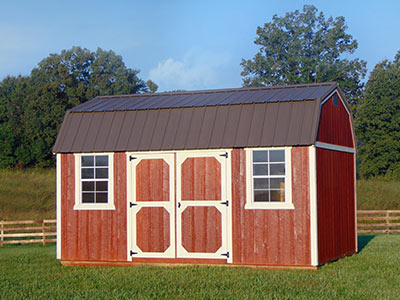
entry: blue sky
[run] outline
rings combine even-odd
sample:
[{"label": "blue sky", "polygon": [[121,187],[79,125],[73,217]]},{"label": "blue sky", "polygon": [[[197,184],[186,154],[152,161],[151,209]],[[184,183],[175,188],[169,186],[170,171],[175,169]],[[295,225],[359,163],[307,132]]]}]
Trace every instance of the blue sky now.
[{"label": "blue sky", "polygon": [[159,91],[181,89],[185,90],[240,87],[242,82],[240,62],[242,58],[252,58],[259,49],[253,43],[256,36],[256,28],[271,20],[273,14],[283,15],[287,12],[302,8],[304,4],[313,4],[327,16],[345,16],[349,31],[360,45],[353,56],[366,60],[370,72],[376,64],[384,59],[392,59],[400,48],[400,1],[391,0],[337,1],[251,1],[219,0],[185,1],[124,1],[120,0],[106,1],[68,1],[44,0],[31,1],[13,0],[0,0],[0,80],[9,75],[28,75],[38,62],[52,53],[58,53],[73,46],[79,46],[94,50],[99,47],[105,50],[112,50],[122,56],[126,65],[140,70],[139,77],[145,80],[151,79],[159,85]]}]

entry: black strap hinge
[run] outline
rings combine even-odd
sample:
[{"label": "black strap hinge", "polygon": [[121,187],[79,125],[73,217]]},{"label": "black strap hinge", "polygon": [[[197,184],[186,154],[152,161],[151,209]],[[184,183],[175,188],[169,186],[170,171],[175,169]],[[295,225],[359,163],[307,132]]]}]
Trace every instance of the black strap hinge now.
[{"label": "black strap hinge", "polygon": [[131,155],[129,157],[129,161],[131,161],[135,159],[136,159],[138,158]]},{"label": "black strap hinge", "polygon": [[137,203],[129,202],[130,208],[134,207],[132,206],[137,206],[138,204]]},{"label": "black strap hinge", "polygon": [[220,256],[226,256],[228,259],[230,254],[229,251],[225,253],[220,254],[222,255]]},{"label": "black strap hinge", "polygon": [[131,250],[130,252],[130,256],[132,256],[136,254],[138,254],[138,252],[135,252]]},{"label": "black strap hinge", "polygon": [[224,202],[219,203],[227,206],[229,206],[229,200],[228,200]]},{"label": "black strap hinge", "polygon": [[220,156],[227,158],[228,158],[228,152],[223,153],[225,154],[220,154]]}]

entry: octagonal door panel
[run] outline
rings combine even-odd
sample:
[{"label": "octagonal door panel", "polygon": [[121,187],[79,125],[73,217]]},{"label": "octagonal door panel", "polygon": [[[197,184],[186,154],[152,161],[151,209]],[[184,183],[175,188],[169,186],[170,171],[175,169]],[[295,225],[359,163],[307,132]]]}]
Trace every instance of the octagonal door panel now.
[{"label": "octagonal door panel", "polygon": [[187,258],[214,258],[223,259],[228,257],[227,240],[228,232],[227,234],[228,208],[229,202],[227,198],[227,159],[224,152],[216,151],[177,153],[177,253],[178,257]]},{"label": "octagonal door panel", "polygon": [[130,176],[131,183],[130,200],[128,203],[131,216],[130,228],[131,238],[130,254],[131,258],[140,257],[166,257],[170,258],[175,256],[174,192],[174,154],[147,154],[145,155],[131,155]]}]

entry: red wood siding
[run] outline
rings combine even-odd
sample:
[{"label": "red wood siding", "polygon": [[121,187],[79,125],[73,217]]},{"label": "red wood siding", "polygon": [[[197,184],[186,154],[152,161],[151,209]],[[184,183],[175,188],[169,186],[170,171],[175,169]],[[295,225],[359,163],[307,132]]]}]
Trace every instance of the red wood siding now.
[{"label": "red wood siding", "polygon": [[318,245],[319,263],[321,264],[356,252],[355,230],[355,202],[354,179],[354,154],[317,148],[316,151],[317,175],[317,195],[318,225]]},{"label": "red wood siding", "polygon": [[207,205],[207,200],[217,200],[221,201],[221,191],[222,187],[221,178],[221,163],[213,157],[195,157],[188,158],[181,164],[182,179],[181,194],[182,200],[196,201],[201,200],[204,206],[198,207],[189,205],[182,211],[177,211],[182,214],[182,245],[188,252],[195,253],[214,253],[222,246],[222,226],[221,222],[222,214],[215,206]]},{"label": "red wood siding", "polygon": [[170,245],[170,215],[167,210],[161,207],[144,207],[137,213],[136,220],[137,224],[136,224],[137,246],[144,252],[165,252]]},{"label": "red wood siding", "polygon": [[162,159],[143,159],[136,167],[136,201],[169,201],[169,185],[170,181],[169,176],[169,167],[167,163]]},{"label": "red wood siding", "polygon": [[350,117],[345,108],[343,104],[339,98],[338,106],[333,105],[333,95],[329,100],[325,102],[322,106],[319,125],[318,136],[317,141],[327,143],[349,147],[354,147],[353,143],[351,127],[351,121]]},{"label": "red wood siding", "polygon": [[221,200],[221,164],[213,157],[202,157],[200,158],[187,158],[182,165],[182,200]]},{"label": "red wood siding", "polygon": [[233,228],[233,264],[240,264],[296,265],[311,265],[310,248],[310,220],[309,216],[310,210],[309,201],[310,197],[309,180],[309,147],[293,147],[291,151],[292,157],[292,198],[295,209],[291,210],[267,210],[245,209],[246,197],[246,157],[244,149],[233,149],[232,154],[232,182]]},{"label": "red wood siding", "polygon": [[80,260],[125,261],[127,252],[126,231],[126,158],[125,153],[114,153],[114,200],[115,210],[73,210],[75,202],[75,163],[73,154],[61,154],[61,209],[62,231],[61,238],[62,242],[61,257],[62,260]]},{"label": "red wood siding", "polygon": [[191,206],[186,208],[182,215],[182,245],[188,252],[192,252],[215,253],[221,246],[222,239],[221,234],[221,214],[216,207],[195,207]]}]

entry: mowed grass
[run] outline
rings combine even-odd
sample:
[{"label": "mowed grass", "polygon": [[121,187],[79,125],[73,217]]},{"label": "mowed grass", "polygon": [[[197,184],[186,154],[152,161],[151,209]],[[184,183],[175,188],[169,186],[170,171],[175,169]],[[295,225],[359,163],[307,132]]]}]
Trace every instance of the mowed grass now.
[{"label": "mowed grass", "polygon": [[63,267],[55,258],[55,246],[5,246],[0,249],[0,299],[169,299],[343,299],[400,299],[400,235],[378,235],[376,236],[359,236],[359,243],[362,248],[360,253],[337,261],[323,267],[316,271],[252,269],[241,267],[195,266],[176,267],[148,266],[122,267]]},{"label": "mowed grass", "polygon": [[0,170],[0,220],[36,219],[51,218],[55,217],[55,169],[29,169],[27,170]]}]

